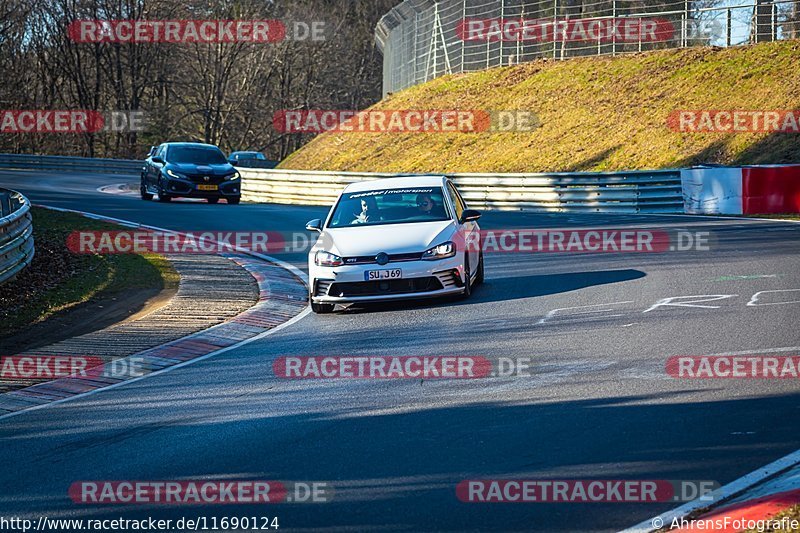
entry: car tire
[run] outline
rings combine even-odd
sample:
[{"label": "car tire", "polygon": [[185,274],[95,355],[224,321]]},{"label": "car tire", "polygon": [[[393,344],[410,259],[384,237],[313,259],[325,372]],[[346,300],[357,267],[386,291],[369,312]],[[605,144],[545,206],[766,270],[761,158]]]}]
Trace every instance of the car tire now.
[{"label": "car tire", "polygon": [[334,304],[320,304],[311,302],[312,311],[317,314],[325,314],[332,313],[334,309]]},{"label": "car tire", "polygon": [[482,250],[479,254],[479,260],[478,269],[476,273],[475,284],[476,285],[482,284],[484,281],[484,260],[483,253]]},{"label": "car tire", "polygon": [[240,203],[241,197],[233,197],[227,199],[228,204],[234,205],[238,205]]},{"label": "car tire", "polygon": [[314,303],[311,295],[309,290],[309,300],[311,303],[311,308],[314,313],[319,314],[327,314],[333,312],[335,304]]},{"label": "car tire", "polygon": [[140,195],[141,199],[146,201],[150,201],[153,199],[153,195],[147,192],[147,189],[143,180],[141,180],[140,183]]},{"label": "car tire", "polygon": [[471,296],[472,292],[471,273],[468,255],[465,251],[464,262],[465,277],[464,286],[464,290],[461,296],[463,299],[467,299]]},{"label": "car tire", "polygon": [[219,198],[209,197],[211,198],[207,198],[207,202],[210,204],[216,204],[219,202]]},{"label": "car tire", "polygon": [[159,181],[158,192],[158,201],[164,203],[169,202],[173,199],[172,198],[171,196],[164,192],[163,188]]}]

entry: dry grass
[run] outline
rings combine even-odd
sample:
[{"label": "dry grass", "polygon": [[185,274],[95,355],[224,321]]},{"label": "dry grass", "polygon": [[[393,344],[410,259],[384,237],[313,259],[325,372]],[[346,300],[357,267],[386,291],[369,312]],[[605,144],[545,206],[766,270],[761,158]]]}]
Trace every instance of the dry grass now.
[{"label": "dry grass", "polygon": [[530,133],[489,133],[407,134],[337,133],[323,134],[288,158],[280,168],[332,170],[407,172],[524,172],[670,168],[700,163],[744,164],[800,162],[800,134],[760,134],[678,133],[668,129],[667,118],[672,111],[686,109],[800,110],[800,39],[727,49],[703,48],[655,52],[612,58],[594,58],[536,62],[469,74],[446,76],[395,94],[374,105],[374,109],[416,109],[529,110],[538,115],[542,126]]}]

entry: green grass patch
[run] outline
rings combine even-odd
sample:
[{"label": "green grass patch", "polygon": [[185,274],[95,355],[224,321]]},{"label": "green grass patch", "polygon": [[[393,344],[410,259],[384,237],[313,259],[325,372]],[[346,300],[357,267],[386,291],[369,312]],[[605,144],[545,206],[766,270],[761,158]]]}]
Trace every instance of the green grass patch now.
[{"label": "green grass patch", "polygon": [[150,289],[176,288],[179,282],[179,275],[164,257],[154,254],[122,254],[118,255],[74,254],[67,249],[67,238],[70,233],[79,230],[121,230],[121,226],[86,218],[77,214],[54,211],[41,208],[32,208],[34,230],[35,254],[32,264],[13,281],[0,286],[0,338],[11,335],[21,329],[94,298],[111,297],[122,292]]},{"label": "green grass patch", "polygon": [[537,114],[542,126],[528,133],[353,133],[333,132],[320,135],[285,160],[280,168],[319,170],[403,172],[520,172],[599,171],[685,167],[698,163],[747,164],[800,162],[800,135],[787,133],[683,133],[670,130],[666,119],[677,110],[800,110],[800,76],[796,75],[800,58],[800,39],[723,49],[709,47],[658,51],[612,58],[577,58],[564,61],[543,60],[467,74],[445,76],[386,97],[372,108],[387,110],[418,109],[527,110]]}]

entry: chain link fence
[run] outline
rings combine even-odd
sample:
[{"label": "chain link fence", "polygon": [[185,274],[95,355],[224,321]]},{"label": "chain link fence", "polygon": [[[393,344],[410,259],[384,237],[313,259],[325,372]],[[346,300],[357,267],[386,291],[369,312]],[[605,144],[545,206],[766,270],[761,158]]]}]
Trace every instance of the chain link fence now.
[{"label": "chain link fence", "polygon": [[715,0],[406,0],[381,18],[376,29],[375,42],[383,54],[383,91],[385,95],[445,74],[475,71],[492,67],[517,64],[541,58],[563,59],[596,55],[613,55],[651,50],[697,46],[732,46],[800,37],[800,0],[754,0],[750,3],[733,3]]}]

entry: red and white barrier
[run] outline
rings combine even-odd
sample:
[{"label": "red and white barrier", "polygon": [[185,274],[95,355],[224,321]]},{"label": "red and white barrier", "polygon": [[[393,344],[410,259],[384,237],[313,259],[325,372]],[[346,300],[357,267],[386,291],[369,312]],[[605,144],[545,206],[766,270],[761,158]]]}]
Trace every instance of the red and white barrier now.
[{"label": "red and white barrier", "polygon": [[735,168],[727,167],[702,167],[681,170],[681,175],[685,212],[689,214],[763,214],[800,213],[800,165],[773,165]]}]

